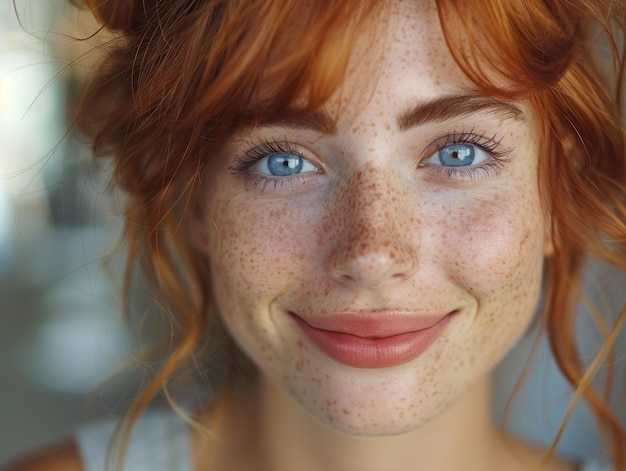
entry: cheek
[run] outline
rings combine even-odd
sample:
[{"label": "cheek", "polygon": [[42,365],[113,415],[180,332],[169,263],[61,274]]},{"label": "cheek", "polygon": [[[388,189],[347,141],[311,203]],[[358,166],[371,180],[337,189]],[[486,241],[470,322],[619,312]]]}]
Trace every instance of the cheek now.
[{"label": "cheek", "polygon": [[312,216],[301,209],[308,206],[301,203],[282,202],[274,204],[257,204],[253,201],[241,201],[236,197],[232,199],[218,198],[228,202],[212,212],[213,225],[209,245],[209,255],[213,268],[214,283],[217,290],[221,289],[234,294],[239,298],[254,298],[257,302],[267,297],[276,295],[281,286],[286,286],[295,280],[307,277],[307,265],[303,263],[313,236],[311,232]]},{"label": "cheek", "polygon": [[484,359],[491,358],[496,360],[507,351],[525,330],[535,310],[541,287],[544,237],[543,218],[538,198],[519,199],[520,191],[512,193],[513,197],[502,195],[496,204],[493,200],[481,201],[460,213],[456,223],[447,223],[442,237],[446,251],[445,257],[448,275],[452,281],[471,294],[476,301],[477,309],[470,328],[462,341],[463,349],[471,354],[466,357],[470,360],[482,354]]},{"label": "cheek", "polygon": [[518,192],[513,192],[511,198],[501,194],[496,202],[492,199],[477,200],[463,210],[458,212],[453,220],[448,220],[441,225],[443,230],[440,236],[443,241],[444,257],[447,261],[450,276],[477,297],[491,297],[502,291],[512,293],[530,282],[536,283],[541,271],[543,256],[544,234],[542,213],[538,199],[521,199]]}]

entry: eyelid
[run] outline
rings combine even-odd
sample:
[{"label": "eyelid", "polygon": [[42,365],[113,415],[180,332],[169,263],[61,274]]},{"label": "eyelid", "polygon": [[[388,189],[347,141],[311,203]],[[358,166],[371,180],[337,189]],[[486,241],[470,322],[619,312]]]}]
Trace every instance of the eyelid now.
[{"label": "eyelid", "polygon": [[[263,191],[270,189],[278,192],[287,191],[303,191],[320,182],[319,180],[309,178],[313,175],[325,173],[317,158],[310,152],[301,146],[290,143],[287,139],[281,140],[264,138],[257,141],[248,141],[245,150],[234,156],[231,164],[228,168],[234,176],[242,179],[246,184]],[[301,173],[281,176],[268,174],[254,168],[271,155],[290,154],[301,158],[317,170],[308,170]]]},{"label": "eyelid", "polygon": [[[241,173],[250,170],[255,165],[263,159],[269,156],[283,153],[287,153],[295,155],[308,161],[312,160],[301,151],[299,147],[292,144],[285,138],[284,140],[268,139],[266,138],[257,143],[248,141],[246,150],[234,156],[232,164],[227,168],[236,173]],[[319,168],[319,165],[313,164],[314,165]]]},{"label": "eyelid", "polygon": [[419,157],[420,162],[429,157],[434,153],[452,145],[459,144],[464,144],[473,145],[489,153],[495,159],[502,159],[514,151],[514,147],[505,148],[498,150],[501,146],[502,138],[495,134],[491,135],[484,131],[480,133],[475,132],[475,127],[468,131],[458,131],[454,130],[436,139],[423,151]]},{"label": "eyelid", "polygon": [[[468,132],[461,132],[453,131],[434,140],[422,153],[419,158],[419,167],[435,178],[460,182],[473,182],[481,179],[500,175],[505,170],[507,161],[506,157],[516,149],[513,147],[501,148],[502,139],[496,134],[490,135],[485,131],[481,133],[476,133],[473,128]],[[432,165],[425,162],[442,150],[455,145],[470,145],[487,154],[488,158],[482,162],[473,165],[461,166]]]}]

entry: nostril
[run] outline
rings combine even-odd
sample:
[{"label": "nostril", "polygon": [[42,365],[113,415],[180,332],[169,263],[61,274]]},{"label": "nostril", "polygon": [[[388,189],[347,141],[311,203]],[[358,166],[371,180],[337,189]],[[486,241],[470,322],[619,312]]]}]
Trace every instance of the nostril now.
[{"label": "nostril", "polygon": [[355,279],[351,276],[346,274],[342,274],[337,277],[340,281],[345,282],[349,282],[354,280]]}]

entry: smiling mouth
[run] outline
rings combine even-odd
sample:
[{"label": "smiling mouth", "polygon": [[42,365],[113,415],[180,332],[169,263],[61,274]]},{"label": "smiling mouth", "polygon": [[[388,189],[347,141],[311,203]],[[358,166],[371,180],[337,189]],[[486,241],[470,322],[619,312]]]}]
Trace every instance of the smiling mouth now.
[{"label": "smiling mouth", "polygon": [[444,315],[422,316],[388,313],[368,315],[354,314],[338,314],[306,319],[294,313],[290,313],[299,328],[320,351],[338,363],[357,368],[388,368],[401,365],[418,357],[440,337],[456,310]]}]

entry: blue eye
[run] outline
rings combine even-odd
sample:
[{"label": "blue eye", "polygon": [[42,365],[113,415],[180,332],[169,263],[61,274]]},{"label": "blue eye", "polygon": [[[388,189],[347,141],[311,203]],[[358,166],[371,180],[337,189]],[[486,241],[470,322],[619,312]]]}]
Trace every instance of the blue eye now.
[{"label": "blue eye", "polygon": [[489,159],[489,153],[474,145],[466,144],[454,144],[443,147],[422,162],[423,165],[438,165],[448,167],[464,167],[479,164]]},{"label": "blue eye", "polygon": [[301,156],[288,153],[277,153],[265,157],[258,161],[252,168],[260,173],[273,176],[284,177],[295,175],[304,172],[316,172],[320,170]]}]

